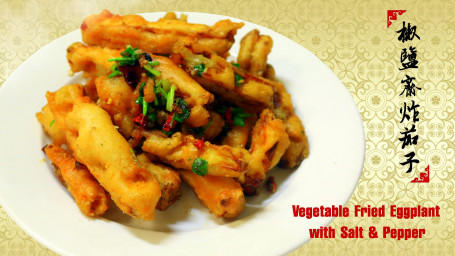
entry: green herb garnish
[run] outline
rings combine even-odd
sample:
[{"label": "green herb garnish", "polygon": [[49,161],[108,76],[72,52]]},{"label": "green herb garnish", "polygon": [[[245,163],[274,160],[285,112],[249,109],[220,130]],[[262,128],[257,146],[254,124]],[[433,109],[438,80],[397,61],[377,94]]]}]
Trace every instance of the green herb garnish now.
[{"label": "green herb garnish", "polygon": [[168,95],[167,94],[166,109],[167,111],[172,112],[173,108],[174,98],[176,88],[173,84],[170,88]]},{"label": "green herb garnish", "polygon": [[238,74],[236,73],[234,74],[235,78],[235,85],[238,86],[242,86],[243,82],[244,84],[244,79]]},{"label": "green herb garnish", "polygon": [[122,52],[120,53],[122,57],[117,57],[108,59],[109,63],[111,61],[117,61],[119,66],[133,66],[138,65],[138,62],[140,58],[141,52],[137,47],[133,49],[129,44],[126,49]]},{"label": "green herb garnish", "polygon": [[148,76],[153,78],[154,77],[159,77],[161,76],[161,72],[155,69],[154,69],[152,65],[149,64],[152,62],[149,62],[149,63],[143,66],[143,70],[144,68],[147,72],[147,74]]},{"label": "green herb garnish", "polygon": [[135,160],[139,167],[142,167],[139,162],[136,156],[135,152],[131,147],[130,150]]},{"label": "green herb garnish", "polygon": [[240,64],[236,63],[231,63],[232,65],[238,68],[240,68]]},{"label": "green herb garnish", "polygon": [[182,99],[177,97],[175,103],[177,107],[177,109],[175,112],[174,116],[174,120],[180,123],[183,123],[190,115],[191,110],[187,102]]},{"label": "green herb garnish", "polygon": [[206,129],[210,126],[213,121],[213,119],[211,119],[208,123],[207,125],[201,127],[197,127],[192,129],[194,134],[195,134],[199,137],[202,137]]},{"label": "green herb garnish", "polygon": [[192,171],[196,174],[202,176],[203,176],[207,175],[208,171],[208,162],[205,160],[201,158],[196,158],[193,163],[192,167]]},{"label": "green herb garnish", "polygon": [[195,67],[193,68],[197,71],[196,76],[201,76],[205,71],[205,65],[206,64],[202,63],[198,65],[193,66]]},{"label": "green herb garnish", "polygon": [[224,105],[217,109],[216,108],[216,112],[225,115],[228,108],[230,108],[232,113],[232,121],[234,125],[241,126],[243,127],[245,125],[244,120],[244,119],[252,115],[249,113],[245,113],[243,109],[244,108],[236,107],[228,107]]},{"label": "green herb garnish", "polygon": [[53,120],[49,123],[49,127],[52,127],[55,122],[55,120]]},{"label": "green herb garnish", "polygon": [[122,75],[122,72],[120,71],[118,66],[117,63],[114,63],[111,67],[111,69],[110,67],[111,72],[108,76],[108,78],[111,78],[117,76]]},{"label": "green herb garnish", "polygon": [[244,111],[242,108],[236,107],[231,107],[232,112],[233,120],[234,125],[241,126],[243,127],[245,123],[244,124],[244,119],[252,115],[248,113],[244,113]]}]

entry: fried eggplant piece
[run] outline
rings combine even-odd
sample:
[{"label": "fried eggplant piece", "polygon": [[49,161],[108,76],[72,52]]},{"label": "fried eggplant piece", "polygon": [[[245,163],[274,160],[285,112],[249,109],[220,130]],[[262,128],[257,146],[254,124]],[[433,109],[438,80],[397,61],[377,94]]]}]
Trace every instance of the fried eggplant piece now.
[{"label": "fried eggplant piece", "polygon": [[161,189],[161,197],[158,202],[156,206],[158,210],[165,210],[177,200],[180,198],[181,194],[180,186],[181,180],[178,172],[168,167],[161,164],[156,164],[151,161],[146,155],[147,154],[142,153],[137,156],[140,165],[150,172],[155,179],[160,185]]},{"label": "fried eggplant piece", "polygon": [[147,52],[158,54],[171,54],[174,43],[181,42],[190,47],[196,52],[216,53],[222,56],[226,56],[234,41],[234,36],[239,28],[243,27],[243,23],[235,23],[228,20],[223,20],[219,21],[212,26],[200,24],[191,24],[182,20],[165,18],[155,22],[149,22],[139,15],[115,15],[104,9],[99,15],[92,15],[85,18],[81,26],[82,36],[84,42],[90,45],[97,45],[110,48],[121,49],[128,45],[142,49]]},{"label": "fried eggplant piece", "polygon": [[36,117],[42,126],[45,132],[49,135],[50,135],[54,144],[59,146],[63,144],[66,144],[66,138],[64,132],[55,121],[54,117],[47,103],[41,110],[41,112],[36,113]]},{"label": "fried eggplant piece", "polygon": [[80,71],[84,71],[84,77],[94,77],[108,74],[113,63],[108,61],[108,59],[120,56],[121,50],[110,49],[108,48],[103,48],[96,46],[87,46],[79,42],[75,42],[68,47],[66,56],[71,69],[71,72],[75,73]]},{"label": "fried eggplant piece", "polygon": [[282,83],[275,81],[275,69],[269,64],[267,64],[267,57],[270,52],[273,45],[272,39],[268,36],[264,35],[260,35],[258,30],[252,30],[241,39],[240,48],[237,61],[242,69],[257,77],[261,76],[268,79],[270,83],[274,88],[273,107],[275,115],[284,122],[291,142],[288,149],[280,162],[280,166],[292,168],[298,165],[302,160],[308,156],[309,152],[308,140],[304,132],[304,128],[299,118],[295,115],[290,96]]},{"label": "fried eggplant piece", "polygon": [[72,195],[77,205],[83,214],[89,217],[94,217],[102,215],[109,209],[110,203],[110,198],[106,191],[102,188],[91,174],[85,165],[78,162],[65,150],[54,144],[51,144],[44,147],[43,149],[47,156],[53,163],[56,167],[56,171],[59,177],[64,183],[69,191]]},{"label": "fried eggplant piece", "polygon": [[210,111],[210,122],[203,132],[203,135],[204,139],[211,141],[212,140],[218,136],[221,132],[225,124],[225,122],[222,116],[216,112]]},{"label": "fried eggplant piece", "polygon": [[199,54],[195,54],[181,44],[177,44],[174,49],[174,53],[171,59],[182,66],[194,79],[206,89],[218,95],[226,100],[252,112],[260,113],[265,108],[272,108],[273,104],[274,86],[267,80],[252,75],[235,66],[228,62],[223,58],[215,54],[211,54],[209,58]]},{"label": "fried eggplant piece", "polygon": [[180,174],[183,180],[192,187],[196,195],[203,204],[208,208],[210,212],[218,217],[229,218],[234,218],[240,214],[244,210],[245,204],[245,198],[240,184],[232,178],[208,175],[200,176],[188,170],[181,170]]},{"label": "fried eggplant piece", "polygon": [[142,149],[147,152],[160,158],[160,160],[178,169],[192,170],[194,161],[198,158],[201,158],[208,162],[208,168],[207,170],[209,175],[229,177],[237,177],[245,172],[250,156],[247,150],[239,148],[235,148],[223,145],[223,146],[214,145],[207,141],[199,145],[197,140],[191,135],[185,135],[179,132],[175,133],[169,138],[163,133],[159,131],[154,131],[150,132],[144,132],[145,139]]},{"label": "fried eggplant piece", "polygon": [[261,114],[259,119],[253,129],[250,149],[251,159],[248,164],[247,172],[242,177],[238,177],[246,195],[255,195],[258,187],[264,180],[268,171],[276,165],[277,165],[280,159],[290,144],[289,138],[285,130],[285,126],[280,119],[276,119],[272,111],[266,108]]},{"label": "fried eggplant piece", "polygon": [[161,63],[154,68],[162,73],[160,79],[168,80],[177,87],[176,95],[177,95],[187,102],[192,109],[189,117],[185,122],[193,127],[198,127],[206,125],[210,118],[209,112],[205,109],[204,105],[211,103],[214,99],[213,95],[202,87],[183,70],[169,59],[165,57],[159,56],[151,55],[152,59],[160,62]]},{"label": "fried eggplant piece", "polygon": [[[155,79],[169,80],[171,84],[176,85],[176,95],[186,101],[191,108],[191,112],[189,118],[184,122],[193,127],[199,127],[207,124],[210,116],[204,105],[211,103],[214,99],[213,95],[202,87],[183,70],[177,65],[169,59],[165,57],[154,55],[150,55],[151,59],[160,63],[153,67],[162,74]],[[113,62],[107,62],[108,58],[120,57],[120,51],[96,46],[88,46],[78,43],[73,43],[68,49],[67,59],[70,64],[72,72],[84,71],[87,76],[95,75],[97,76],[108,75]],[[141,73],[146,71],[137,66],[133,71]],[[140,63],[147,62],[144,58]],[[143,79],[141,76],[139,79]]]},{"label": "fried eggplant piece", "polygon": [[270,36],[264,35],[259,35],[259,32],[256,28],[247,34],[241,39],[239,52],[237,60],[241,68],[256,76],[263,76],[267,69],[267,57],[270,52],[273,45],[273,41]]},{"label": "fried eggplant piece", "polygon": [[[81,85],[71,85],[63,87],[55,93],[46,93],[49,105],[58,125],[64,130],[68,144],[76,160],[86,166],[101,185],[110,193],[111,197],[118,207],[125,213],[142,220],[153,220],[156,206],[161,196],[161,190],[160,186],[149,172],[139,166],[133,150],[123,136],[115,129],[110,117],[102,108],[91,102],[88,97],[83,97]],[[67,95],[78,96],[74,100]]]},{"label": "fried eggplant piece", "polygon": [[233,126],[227,133],[225,137],[223,137],[222,142],[223,145],[227,145],[233,147],[245,148],[247,145],[254,125],[257,119],[257,115],[253,115],[245,119],[245,123],[244,126]]},{"label": "fried eggplant piece", "polygon": [[289,136],[290,141],[290,145],[286,152],[283,156],[280,162],[280,166],[290,168],[297,166],[303,159],[307,157],[309,153],[309,149],[308,140],[304,130],[304,126],[299,118],[294,112],[294,111],[290,95],[286,90],[283,84],[279,82],[274,82],[276,92],[274,96],[274,112],[277,117],[281,119],[285,123],[286,131]]},{"label": "fried eggplant piece", "polygon": [[109,78],[105,76],[98,76],[95,81],[97,91],[99,98],[98,104],[110,115],[115,125],[119,127],[119,130],[125,138],[129,138],[134,128],[134,123],[133,121],[134,117],[131,111],[133,98],[133,92],[130,86],[124,81],[123,77],[117,77]]}]

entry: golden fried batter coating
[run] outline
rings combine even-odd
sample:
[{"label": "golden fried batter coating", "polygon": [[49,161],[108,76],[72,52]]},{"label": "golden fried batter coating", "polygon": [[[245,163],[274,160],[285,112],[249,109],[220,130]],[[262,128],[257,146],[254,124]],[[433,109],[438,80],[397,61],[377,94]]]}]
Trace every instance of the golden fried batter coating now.
[{"label": "golden fried batter coating", "polygon": [[208,208],[210,212],[214,214],[218,217],[233,218],[239,215],[243,210],[245,206],[245,198],[240,184],[232,178],[207,175],[203,177],[195,174],[191,171],[185,170],[181,170],[180,173],[183,180],[192,187],[196,195],[203,204]]},{"label": "golden fried batter coating", "polygon": [[41,110],[41,112],[36,113],[36,117],[42,126],[45,132],[51,136],[53,143],[59,146],[63,144],[66,144],[66,138],[64,132],[55,121],[54,117],[47,103]]},{"label": "golden fried batter coating", "polygon": [[141,166],[151,173],[156,180],[160,184],[161,190],[161,197],[157,205],[157,209],[161,210],[165,210],[177,200],[180,198],[181,194],[180,186],[181,180],[178,172],[172,169],[161,164],[154,164],[144,153],[137,156],[137,158]]},{"label": "golden fried batter coating", "polygon": [[203,24],[190,24],[182,20],[172,19],[161,19],[156,22],[148,22],[139,15],[114,15],[105,9],[100,14],[88,16],[83,22],[81,26],[83,41],[90,45],[98,45],[103,47],[107,47],[121,49],[128,45],[142,49],[147,52],[158,54],[171,54],[174,43],[181,42],[191,47],[196,53],[205,52],[210,53],[214,52],[220,55],[225,56],[234,42],[233,38],[237,30],[243,26],[243,23],[235,23],[228,20],[219,21],[211,27]]},{"label": "golden fried batter coating", "polygon": [[245,123],[244,126],[234,126],[227,132],[226,136],[222,139],[222,143],[223,145],[227,145],[233,147],[245,148],[247,145],[250,138],[250,135],[257,119],[257,115],[253,115],[245,119]]},{"label": "golden fried batter coating", "polygon": [[109,209],[110,201],[109,195],[106,192],[98,183],[90,173],[86,166],[76,161],[70,154],[55,144],[50,144],[43,148],[47,156],[55,165],[61,177],[82,213],[90,217],[99,216],[103,214]]},{"label": "golden fried batter coating", "polygon": [[[174,55],[170,58],[179,64],[200,84],[206,89],[241,107],[254,112],[259,113],[265,108],[272,108],[273,104],[274,86],[267,80],[252,75],[234,66],[216,54],[212,54],[209,58],[202,55],[192,53],[189,49],[178,43],[174,48]],[[201,73],[195,67],[204,63],[205,70]],[[236,75],[238,79],[236,80]]]},{"label": "golden fried batter coating", "polygon": [[[149,220],[153,219],[156,205],[161,195],[161,189],[159,185],[148,171],[140,167],[135,157],[134,152],[128,143],[114,127],[109,115],[100,107],[92,103],[88,97],[82,97],[82,86],[74,85],[63,87],[55,93],[50,93],[46,95],[51,109],[59,125],[65,130],[66,138],[76,160],[86,165],[91,173],[110,194],[113,200],[122,211],[138,219]],[[76,95],[80,96],[73,99],[65,95]]]},{"label": "golden fried batter coating", "polygon": [[248,170],[243,177],[239,178],[246,194],[250,195],[256,193],[256,189],[262,182],[265,179],[267,171],[274,167],[278,162],[290,144],[289,138],[285,130],[285,127],[283,123],[280,119],[276,119],[272,111],[266,108],[261,114],[259,119],[253,128],[251,144],[250,148],[251,158],[250,162],[248,164]]},{"label": "golden fried batter coating", "polygon": [[221,132],[225,124],[225,122],[222,116],[216,112],[210,111],[210,124],[205,130],[203,134],[204,139],[210,141],[218,136]]},{"label": "golden fried batter coating", "polygon": [[286,128],[286,132],[288,133],[290,140],[290,146],[286,152],[283,156],[280,162],[280,166],[292,168],[298,165],[303,159],[307,157],[309,153],[309,149],[308,140],[306,134],[305,134],[303,125],[301,121],[294,112],[292,103],[291,98],[289,94],[286,90],[283,84],[279,82],[274,82],[276,93],[274,97],[274,105],[275,107],[274,112],[277,117],[284,121]]},{"label": "golden fried batter coating", "polygon": [[134,128],[134,124],[133,121],[134,117],[131,111],[133,99],[133,92],[130,86],[126,83],[122,77],[107,78],[106,76],[98,76],[95,81],[97,91],[99,98],[98,105],[108,112],[115,125],[119,126],[119,130],[125,138],[129,138]]},{"label": "golden fried batter coating", "polygon": [[275,115],[285,123],[286,129],[290,139],[290,145],[280,162],[281,166],[291,168],[297,166],[302,160],[308,156],[309,151],[308,140],[304,132],[304,128],[300,120],[295,114],[290,96],[282,83],[275,81],[275,71],[273,67],[267,63],[267,57],[270,52],[273,45],[272,39],[268,36],[259,34],[257,29],[251,31],[243,37],[240,43],[240,48],[237,61],[242,69],[257,77],[262,76],[267,79],[274,89],[275,93],[273,97],[273,107]]},{"label": "golden fried batter coating", "polygon": [[67,54],[66,56],[72,72],[75,73],[80,71],[84,71],[85,77],[95,77],[100,75],[104,75],[108,74],[113,63],[108,61],[108,59],[120,56],[121,50],[117,50],[105,48],[103,48],[96,46],[87,46],[79,42],[77,42],[70,45],[67,49]]},{"label": "golden fried batter coating", "polygon": [[176,168],[181,169],[192,170],[193,163],[196,158],[202,158],[208,162],[208,174],[216,176],[237,177],[246,171],[246,167],[250,158],[250,154],[245,149],[214,145],[206,141],[199,149],[195,138],[191,135],[185,135],[179,132],[175,133],[169,138],[159,131],[144,132],[145,139],[142,149],[150,154],[158,156],[162,161],[171,165]]},{"label": "golden fried batter coating", "polygon": [[259,31],[255,28],[243,37],[240,43],[240,48],[237,60],[241,68],[245,70],[254,75],[263,76],[267,68],[267,57],[270,52],[273,45],[273,41],[270,36],[264,35],[259,35]]}]

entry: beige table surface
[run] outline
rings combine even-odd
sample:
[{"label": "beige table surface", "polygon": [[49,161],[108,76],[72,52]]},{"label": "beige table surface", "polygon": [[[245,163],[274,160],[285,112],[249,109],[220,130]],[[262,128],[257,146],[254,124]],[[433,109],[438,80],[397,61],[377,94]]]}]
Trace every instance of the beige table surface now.
[{"label": "beige table surface", "polygon": [[[398,242],[392,239],[314,239],[290,255],[455,255],[454,137],[455,93],[454,89],[455,21],[454,1],[345,1],[339,0],[309,1],[246,0],[238,1],[216,0],[161,1],[149,0],[117,1],[45,0],[0,0],[0,83],[4,82],[13,70],[40,48],[55,39],[78,28],[83,18],[106,8],[115,13],[125,14],[161,11],[192,11],[219,14],[235,17],[268,27],[286,36],[310,50],[332,69],[350,92],[358,107],[363,119],[366,136],[366,156],[363,174],[348,205],[352,209],[355,204],[370,205],[440,205],[442,214],[441,218],[418,218],[411,220],[399,220],[395,218],[362,218],[358,217],[338,218],[330,225],[338,229],[342,226],[387,226],[405,228],[417,227],[427,229],[424,238]],[[398,135],[401,130],[399,110],[402,105],[400,81],[403,75],[398,69],[401,47],[395,32],[404,20],[417,25],[421,40],[411,42],[418,50],[419,69],[414,75],[422,89],[415,98],[421,105],[420,121],[418,125],[419,141],[415,151],[421,162],[416,169],[423,170],[428,163],[432,169],[430,184],[416,184],[408,182],[418,174],[407,175],[399,164],[403,159],[403,152],[399,147]],[[18,227],[0,207],[0,255],[55,255],[52,251],[42,246]],[[403,9],[407,10],[390,28],[386,28],[386,12],[390,9]]]}]

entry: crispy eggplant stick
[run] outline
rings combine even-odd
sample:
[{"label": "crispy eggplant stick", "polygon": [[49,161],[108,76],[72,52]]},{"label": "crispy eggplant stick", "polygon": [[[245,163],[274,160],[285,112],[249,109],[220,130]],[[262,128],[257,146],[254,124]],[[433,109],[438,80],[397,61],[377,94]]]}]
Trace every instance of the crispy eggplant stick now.
[{"label": "crispy eggplant stick", "polygon": [[267,70],[267,57],[270,52],[273,45],[273,41],[270,36],[264,35],[259,35],[259,32],[256,28],[247,34],[241,39],[239,52],[237,60],[241,68],[256,76],[264,76],[264,74]]},{"label": "crispy eggplant stick", "polygon": [[110,200],[109,196],[90,173],[86,166],[78,162],[67,152],[55,144],[50,144],[43,148],[47,156],[53,163],[56,167],[57,174],[67,187],[69,191],[72,195],[77,205],[83,214],[90,217],[95,217],[104,214],[109,208]]},{"label": "crispy eggplant stick", "polygon": [[276,92],[274,98],[274,114],[283,121],[285,125],[287,134],[289,135],[290,145],[280,161],[280,166],[290,168],[297,166],[302,160],[308,156],[309,152],[308,138],[305,133],[304,127],[299,117],[294,112],[294,111],[290,95],[286,90],[283,84],[279,82],[272,82],[275,86]]},{"label": "crispy eggplant stick", "polygon": [[227,145],[233,147],[245,148],[248,144],[253,127],[257,119],[257,115],[253,115],[245,119],[245,125],[243,126],[238,126],[236,125],[231,128],[227,133],[225,137],[223,137],[222,142],[223,145]]},{"label": "crispy eggplant stick", "polygon": [[198,140],[191,135],[185,135],[179,132],[175,133],[169,138],[160,131],[144,132],[145,139],[142,149],[147,152],[160,158],[160,160],[176,168],[181,169],[192,170],[194,161],[198,158],[201,158],[208,162],[208,174],[216,176],[237,177],[246,171],[247,164],[250,158],[250,154],[245,149],[214,145],[207,141],[198,146]]},{"label": "crispy eggplant stick", "polygon": [[149,172],[140,166],[130,145],[114,127],[109,115],[100,107],[92,103],[88,97],[83,97],[81,85],[69,85],[63,87],[55,93],[47,93],[48,102],[56,121],[65,131],[66,138],[76,160],[86,166],[97,180],[110,194],[112,199],[123,212],[141,220],[153,220],[156,206],[161,194],[160,186]]},{"label": "crispy eggplant stick", "polygon": [[[157,61],[160,63],[153,68],[161,72],[161,76],[156,79],[169,80],[176,88],[176,95],[185,100],[191,108],[191,113],[189,117],[185,122],[193,127],[199,127],[207,124],[210,116],[208,111],[205,109],[205,105],[211,103],[214,99],[213,95],[202,87],[183,70],[170,60],[165,57],[154,55],[150,55],[153,61]],[[120,57],[120,51],[107,48],[103,48],[96,46],[87,46],[80,43],[74,43],[67,49],[67,58],[71,68],[72,72],[85,71],[87,76],[95,75],[97,76],[109,74],[109,70],[113,63],[107,61],[109,58]]]},{"label": "crispy eggplant stick", "polygon": [[180,173],[183,180],[192,187],[196,195],[203,204],[208,208],[210,212],[218,217],[230,218],[234,218],[242,212],[245,206],[245,198],[240,184],[232,178],[207,175],[203,177],[196,174],[191,171],[185,170],[181,170]]},{"label": "crispy eggplant stick", "polygon": [[66,144],[66,138],[64,132],[55,121],[54,117],[47,103],[41,110],[41,112],[36,113],[36,117],[42,126],[45,132],[51,136],[53,143],[59,146],[63,144]]},{"label": "crispy eggplant stick", "polygon": [[134,117],[131,111],[133,98],[133,89],[126,83],[122,77],[114,77],[109,79],[105,76],[98,76],[95,81],[97,92],[99,99],[99,106],[103,108],[111,117],[115,125],[118,126],[120,131],[125,138],[129,138],[134,128],[134,123],[133,121]]},{"label": "crispy eggplant stick", "polygon": [[290,142],[283,123],[280,119],[276,119],[272,111],[266,108],[261,114],[259,119],[253,129],[250,151],[251,155],[251,159],[248,164],[248,169],[244,176],[239,177],[239,179],[246,195],[255,195],[258,187],[264,180],[268,171],[276,165],[289,146]]},{"label": "crispy eggplant stick", "polygon": [[100,75],[104,75],[108,74],[113,63],[108,61],[108,59],[120,56],[121,50],[110,49],[92,46],[92,47],[87,46],[79,42],[75,42],[68,47],[66,56],[71,69],[71,72],[75,73],[80,71],[84,71],[84,77],[95,77]]},{"label": "crispy eggplant stick", "polygon": [[[259,113],[265,108],[273,108],[273,103],[274,87],[270,81],[252,75],[234,66],[223,58],[213,53],[208,59],[202,55],[192,53],[189,49],[178,43],[174,49],[174,55],[170,57],[175,62],[181,65],[188,73],[192,75],[194,79],[206,89],[243,108],[253,112]],[[197,68],[202,64],[204,65],[204,71],[200,72]]]},{"label": "crispy eggplant stick", "polygon": [[[280,166],[292,168],[298,165],[302,160],[308,156],[309,152],[308,140],[305,134],[303,126],[299,118],[295,115],[290,95],[288,93],[282,83],[275,81],[269,81],[274,88],[275,93],[273,97],[273,108],[276,116],[284,122],[291,142],[289,147],[283,156],[280,162]],[[260,35],[258,30],[252,30],[241,39],[239,52],[237,60],[241,68],[256,76],[262,76],[271,80],[275,80],[275,72],[272,66],[267,63],[267,57],[270,52],[273,45],[272,39],[268,36],[264,35]]]},{"label": "crispy eggplant stick", "polygon": [[200,24],[191,24],[181,20],[173,19],[162,19],[156,22],[148,22],[140,16],[136,15],[127,15],[123,16],[115,15],[104,9],[100,14],[88,16],[82,23],[81,28],[83,41],[88,44],[119,49],[123,49],[127,44],[155,54],[171,54],[173,45],[178,42],[182,42],[186,45],[190,46],[196,53],[205,52],[210,53],[214,52],[225,57],[234,41],[234,36],[237,30],[243,26],[243,23],[235,23],[228,20],[222,20],[211,26]]},{"label": "crispy eggplant stick", "polygon": [[181,194],[180,186],[181,180],[178,172],[170,168],[163,165],[153,163],[144,153],[137,156],[137,158],[141,166],[142,166],[153,175],[153,176],[160,185],[161,189],[161,197],[157,205],[157,210],[165,210],[177,200],[180,198]]}]

